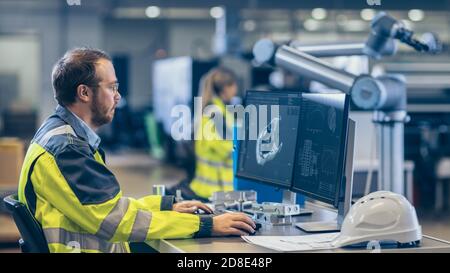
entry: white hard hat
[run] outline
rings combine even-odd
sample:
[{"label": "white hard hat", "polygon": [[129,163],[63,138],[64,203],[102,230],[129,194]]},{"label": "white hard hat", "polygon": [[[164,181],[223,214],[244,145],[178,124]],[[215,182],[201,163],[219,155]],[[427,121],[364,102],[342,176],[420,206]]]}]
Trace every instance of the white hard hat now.
[{"label": "white hard hat", "polygon": [[367,195],[362,198],[351,207],[343,222],[340,235],[332,243],[338,247],[373,241],[394,241],[403,244],[420,242],[422,235],[421,226],[419,225],[416,212],[414,208],[404,196],[388,191],[378,191]]}]

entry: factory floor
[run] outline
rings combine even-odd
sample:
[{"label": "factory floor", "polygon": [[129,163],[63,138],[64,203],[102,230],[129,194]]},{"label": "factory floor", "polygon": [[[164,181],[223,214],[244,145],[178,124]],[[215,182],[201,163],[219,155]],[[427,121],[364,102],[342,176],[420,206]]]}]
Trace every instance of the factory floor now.
[{"label": "factory floor", "polygon": [[[170,166],[162,165],[159,161],[149,158],[145,152],[135,151],[119,154],[107,155],[107,164],[116,176],[122,188],[124,195],[137,198],[150,194],[153,186],[157,184],[172,185],[184,178],[184,172],[176,168]],[[424,234],[450,241],[450,212],[445,212],[423,211],[418,210],[419,220],[422,226]],[[20,252],[14,243],[19,236],[12,219],[5,215],[0,214],[0,253],[5,252]]]}]

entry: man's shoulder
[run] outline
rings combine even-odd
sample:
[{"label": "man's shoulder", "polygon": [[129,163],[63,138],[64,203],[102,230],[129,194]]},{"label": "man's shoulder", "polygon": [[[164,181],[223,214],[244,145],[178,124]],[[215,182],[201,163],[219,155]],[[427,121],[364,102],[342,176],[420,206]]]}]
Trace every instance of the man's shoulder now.
[{"label": "man's shoulder", "polygon": [[76,147],[78,150],[87,152],[90,150],[89,145],[87,141],[77,136],[73,128],[57,116],[50,116],[42,125],[38,130],[33,139],[33,142],[37,143],[42,147],[48,152],[55,156],[67,150],[67,146]]}]

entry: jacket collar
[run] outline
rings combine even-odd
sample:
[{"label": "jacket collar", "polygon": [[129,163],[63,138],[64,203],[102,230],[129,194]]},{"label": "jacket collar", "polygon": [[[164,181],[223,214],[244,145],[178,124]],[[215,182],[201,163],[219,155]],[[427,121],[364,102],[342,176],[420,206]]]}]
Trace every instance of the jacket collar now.
[{"label": "jacket collar", "polygon": [[86,123],[64,106],[58,105],[55,110],[55,114],[72,127],[75,132],[77,136],[87,141],[93,150],[98,150],[99,145],[101,140],[100,138]]}]

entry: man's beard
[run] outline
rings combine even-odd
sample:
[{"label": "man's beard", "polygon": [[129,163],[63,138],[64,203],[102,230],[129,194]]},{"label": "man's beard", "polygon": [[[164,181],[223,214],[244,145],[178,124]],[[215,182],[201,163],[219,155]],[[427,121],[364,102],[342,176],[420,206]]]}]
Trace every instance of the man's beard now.
[{"label": "man's beard", "polygon": [[106,107],[101,105],[98,100],[97,95],[94,95],[94,97],[93,102],[91,106],[92,116],[92,123],[97,127],[99,127],[112,121],[112,118],[108,115],[109,111]]}]

